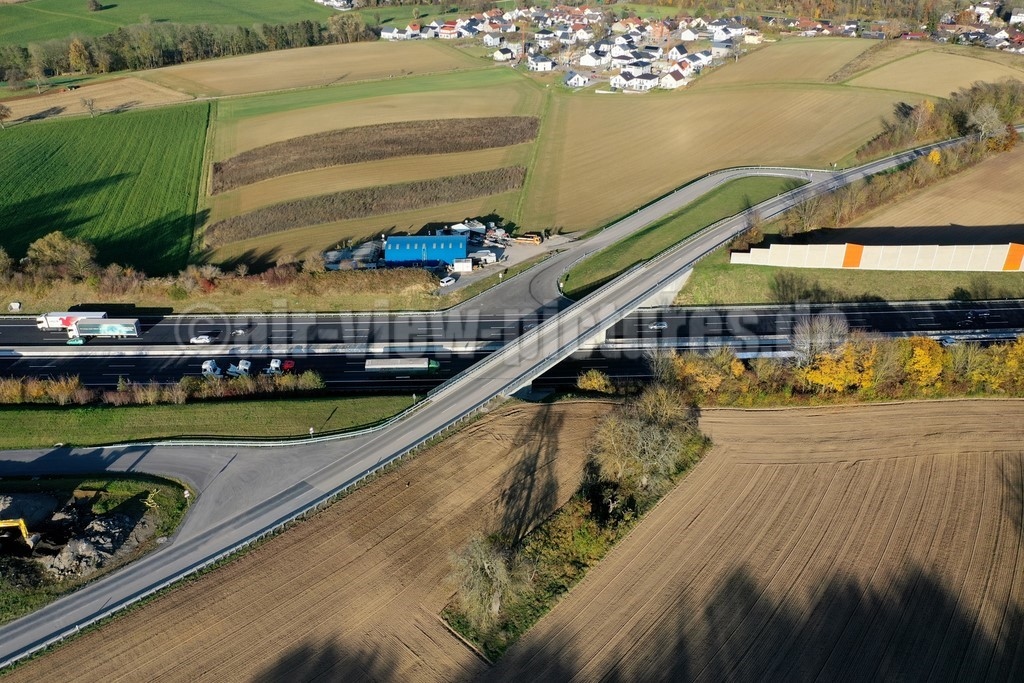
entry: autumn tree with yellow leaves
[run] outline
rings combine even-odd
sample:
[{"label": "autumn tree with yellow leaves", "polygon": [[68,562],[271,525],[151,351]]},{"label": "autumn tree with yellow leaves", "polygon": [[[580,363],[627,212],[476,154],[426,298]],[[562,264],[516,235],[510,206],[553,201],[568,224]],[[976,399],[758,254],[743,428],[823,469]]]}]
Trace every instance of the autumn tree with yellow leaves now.
[{"label": "autumn tree with yellow leaves", "polygon": [[803,381],[814,387],[820,392],[832,392],[837,393],[857,389],[866,389],[872,386],[874,375],[874,365],[878,347],[873,343],[858,344],[851,342],[846,342],[834,351],[817,355],[811,364],[802,369],[799,374]]}]

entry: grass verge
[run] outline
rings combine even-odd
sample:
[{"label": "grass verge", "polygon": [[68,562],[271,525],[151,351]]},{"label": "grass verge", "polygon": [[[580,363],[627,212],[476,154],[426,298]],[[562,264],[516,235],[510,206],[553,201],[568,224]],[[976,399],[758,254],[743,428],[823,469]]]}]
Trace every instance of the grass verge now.
[{"label": "grass verge", "polygon": [[0,449],[52,447],[57,441],[78,447],[125,441],[186,436],[282,437],[307,435],[311,425],[318,433],[342,431],[374,424],[412,406],[412,396],[373,396],[361,397],[215,402],[178,405],[162,405],[138,407],[90,407],[86,408],[0,407]]},{"label": "grass verge", "polygon": [[585,260],[570,270],[565,279],[565,294],[578,299],[588,294],[632,267],[657,255],[705,227],[776,195],[799,186],[801,182],[790,178],[752,177],[729,182],[688,205],[676,213],[661,220]]},{"label": "grass verge", "polygon": [[4,623],[35,610],[118,566],[137,558],[154,547],[156,538],[172,534],[177,528],[187,508],[183,487],[175,482],[154,476],[120,474],[116,477],[93,476],[32,478],[4,478],[0,485],[0,493],[38,493],[52,496],[61,504],[72,499],[85,500],[91,515],[102,515],[115,511],[140,517],[146,515],[155,531],[152,539],[140,545],[111,565],[84,579],[60,581],[50,578],[39,565],[29,558],[0,554],[0,623]]}]

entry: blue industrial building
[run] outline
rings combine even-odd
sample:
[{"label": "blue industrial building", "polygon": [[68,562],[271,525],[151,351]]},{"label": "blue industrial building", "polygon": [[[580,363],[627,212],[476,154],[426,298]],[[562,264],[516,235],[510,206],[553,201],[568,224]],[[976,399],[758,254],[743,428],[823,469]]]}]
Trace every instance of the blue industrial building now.
[{"label": "blue industrial building", "polygon": [[390,265],[432,265],[440,263],[452,265],[456,259],[463,259],[467,257],[468,239],[467,235],[431,235],[427,236],[393,236],[386,239],[384,254],[385,262]]}]

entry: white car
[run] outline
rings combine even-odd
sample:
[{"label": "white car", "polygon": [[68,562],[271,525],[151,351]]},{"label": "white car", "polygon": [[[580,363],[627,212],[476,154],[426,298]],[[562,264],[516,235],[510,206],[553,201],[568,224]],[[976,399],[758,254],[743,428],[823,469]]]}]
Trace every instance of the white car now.
[{"label": "white car", "polygon": [[664,330],[668,328],[667,322],[663,321],[659,321],[657,322],[653,322],[648,325],[648,330]]},{"label": "white car", "polygon": [[446,287],[455,284],[456,280],[454,277],[448,276],[441,279],[439,283],[441,287]]},{"label": "white car", "polygon": [[212,344],[212,338],[208,335],[200,335],[191,338],[189,344]]}]

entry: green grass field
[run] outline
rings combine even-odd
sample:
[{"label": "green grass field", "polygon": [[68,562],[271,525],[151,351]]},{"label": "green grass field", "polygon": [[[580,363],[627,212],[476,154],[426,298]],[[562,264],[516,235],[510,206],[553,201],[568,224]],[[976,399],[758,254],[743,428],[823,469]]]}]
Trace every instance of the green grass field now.
[{"label": "green grass field", "polygon": [[[219,124],[325,105],[337,104],[361,100],[419,93],[433,93],[441,91],[460,91],[499,87],[521,87],[522,76],[510,69],[492,69],[487,62],[481,62],[481,69],[448,74],[418,76],[388,80],[340,85],[336,87],[321,88],[226,99],[219,104],[217,120]],[[409,120],[419,118],[410,112]]]},{"label": "green grass field", "polygon": [[70,446],[86,446],[124,441],[187,436],[281,437],[307,435],[310,425],[321,433],[347,430],[376,423],[391,416],[412,405],[411,396],[374,396],[341,398],[240,401],[130,407],[51,408],[47,407],[0,407],[0,449],[52,447],[55,440]]},{"label": "green grass field", "polygon": [[308,0],[210,0],[201,2],[160,0],[117,0],[113,2],[104,1],[105,9],[96,13],[88,11],[85,0],[31,0],[27,2],[0,6],[0,44],[13,43],[19,44],[69,36],[73,34],[100,35],[114,31],[121,26],[142,23],[145,17],[154,22],[203,23],[226,25],[251,25],[257,23],[281,23],[313,19],[325,20],[335,11]]},{"label": "green grass field", "polygon": [[[317,19],[324,24],[336,11],[309,0],[211,0],[204,2],[181,0],[121,0],[103,3],[107,8],[98,12],[87,11],[85,0],[31,0],[20,3],[0,6],[0,44],[23,44],[75,35],[99,35],[115,31],[118,27],[151,21],[192,24],[233,25],[250,26],[261,23],[276,24]],[[452,8],[427,5],[403,6],[396,5],[357,10],[368,24],[403,27],[418,15],[417,21],[426,22],[441,16],[457,16],[458,12]],[[512,6],[509,1],[493,3],[498,6]]]},{"label": "green grass field", "polygon": [[149,274],[162,274],[183,268],[190,250],[209,109],[206,103],[143,111],[10,127],[0,135],[0,163],[5,171],[0,177],[0,243],[14,258],[21,258],[30,242],[56,229],[95,243],[101,262],[129,263]]},{"label": "green grass field", "polygon": [[721,219],[738,213],[755,204],[802,184],[794,179],[771,177],[751,177],[730,182],[711,192],[672,215],[599,252],[571,269],[565,278],[565,294],[574,298],[582,297],[634,266],[653,257],[703,228]]}]

